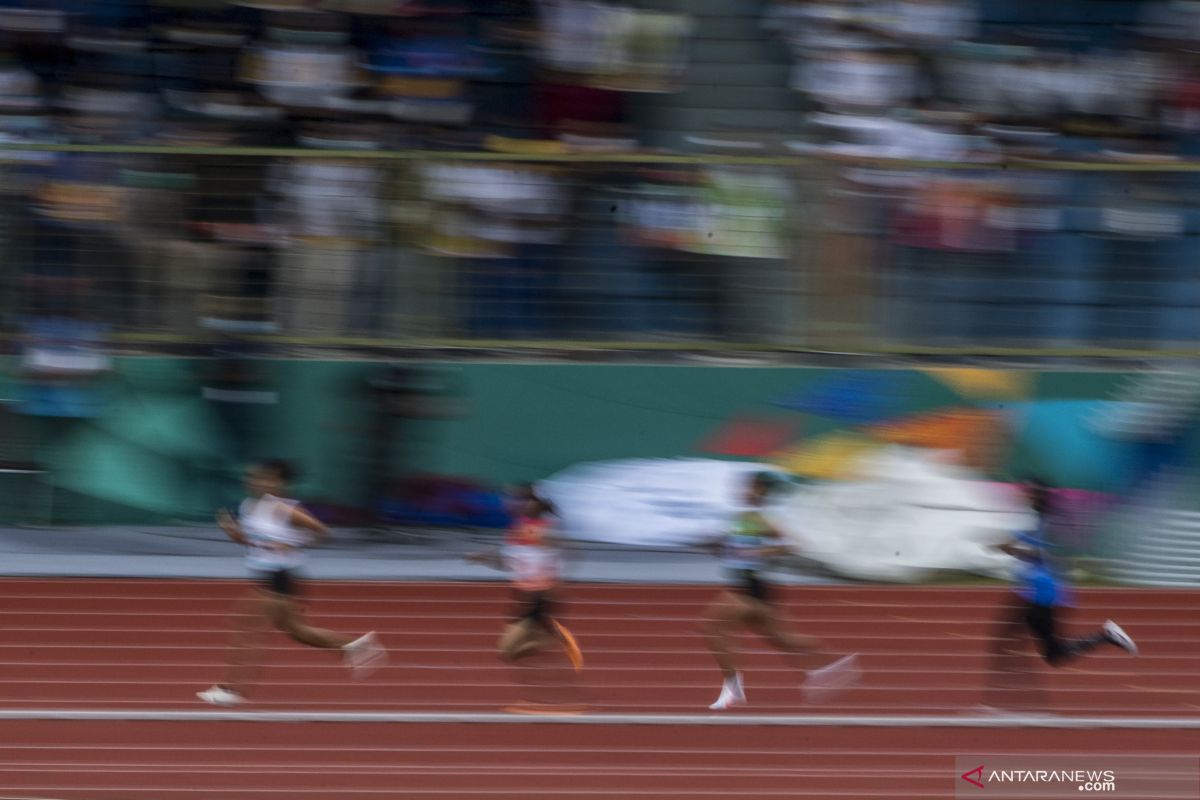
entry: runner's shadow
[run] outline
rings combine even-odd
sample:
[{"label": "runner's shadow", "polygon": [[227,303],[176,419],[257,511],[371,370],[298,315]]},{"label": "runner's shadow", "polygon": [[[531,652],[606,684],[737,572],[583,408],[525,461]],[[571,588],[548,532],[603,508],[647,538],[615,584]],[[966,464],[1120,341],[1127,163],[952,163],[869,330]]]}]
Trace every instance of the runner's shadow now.
[{"label": "runner's shadow", "polygon": [[582,683],[580,676],[565,654],[556,649],[537,653],[522,659],[514,668],[514,675],[518,686],[521,704],[538,708],[584,709],[588,702],[588,694]]},{"label": "runner's shadow", "polygon": [[1018,712],[1050,712],[1051,702],[1042,671],[1042,659],[1030,651],[1027,638],[1020,636],[1010,636],[997,641],[993,650],[984,691],[984,704],[994,709]]}]

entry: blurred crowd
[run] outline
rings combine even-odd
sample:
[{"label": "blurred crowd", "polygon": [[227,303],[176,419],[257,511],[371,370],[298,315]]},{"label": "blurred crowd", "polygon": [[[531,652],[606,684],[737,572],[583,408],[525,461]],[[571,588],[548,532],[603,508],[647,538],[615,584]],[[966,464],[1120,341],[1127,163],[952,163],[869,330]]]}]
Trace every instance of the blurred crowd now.
[{"label": "blurred crowd", "polygon": [[[0,142],[5,174],[2,215],[9,273],[2,310],[7,321],[50,315],[135,330],[187,332],[200,325],[232,332],[275,330],[306,336],[490,335],[503,336],[581,334],[563,261],[570,246],[604,248],[605,242],[587,244],[571,205],[591,188],[572,171],[519,163],[440,163],[431,156],[441,151],[551,154],[631,151],[639,145],[627,104],[630,95],[676,91],[685,72],[689,16],[585,0],[278,0],[246,3],[217,0],[3,0],[0,4]],[[306,150],[310,157],[239,157],[214,149],[276,146]],[[346,157],[348,152],[430,152],[429,162]],[[103,147],[168,146],[177,152],[103,152]],[[22,144],[71,146],[62,152],[20,150]]]},{"label": "blurred crowd", "polygon": [[795,63],[791,85],[810,99],[814,124],[837,142],[837,152],[874,156],[986,161],[1004,154],[1086,157],[1185,156],[1200,152],[1200,96],[1197,79],[1200,9],[1187,0],[1057,0],[1051,4],[1018,0],[774,0],[765,23],[786,41]]},{"label": "blurred crowd", "polygon": [[[843,162],[859,159],[915,159],[955,163],[961,168],[910,170],[853,163],[840,171],[829,207],[832,226],[828,267],[854,276],[841,303],[847,305],[870,284],[883,339],[929,344],[1129,345],[1196,344],[1200,287],[1193,266],[1200,255],[1200,226],[1193,174],[1173,167],[1200,154],[1199,4],[1177,0],[783,0],[771,3],[766,23],[786,44],[793,61],[792,84],[807,100],[809,135],[795,150],[823,153]],[[1095,166],[1062,170],[1061,160]]]},{"label": "blurred crowd", "polygon": [[[6,245],[0,307],[5,324],[38,335],[29,318],[70,320],[53,330],[96,332],[108,328],[189,336],[204,328],[230,334],[276,331],[303,337],[796,341],[817,322],[829,332],[869,330],[887,342],[1055,344],[1198,340],[1200,288],[1189,267],[1200,250],[1200,214],[1191,173],[1169,167],[1200,152],[1199,5],[1179,0],[770,0],[722,6],[766,35],[749,41],[768,59],[781,42],[802,124],[795,130],[755,130],[753,110],[731,114],[728,129],[693,131],[692,155],[820,155],[784,170],[772,164],[614,162],[593,157],[647,152],[649,137],[646,94],[704,94],[688,82],[693,66],[736,68],[697,46],[720,40],[719,0],[690,15],[681,3],[553,0],[0,0],[0,233]],[[1120,166],[1122,171],[1053,169],[1062,159]],[[915,169],[893,159],[934,159],[969,169]],[[300,152],[229,155],[229,147],[286,148]]]},{"label": "blurred crowd", "polygon": [[216,137],[241,145],[419,147],[478,148],[488,136],[555,139],[591,125],[604,137],[626,124],[625,91],[669,91],[682,75],[689,18],[613,4],[575,0],[207,0],[5,0],[0,3],[0,47],[4,60],[0,81],[1,128],[9,135],[40,141],[166,143]]},{"label": "blurred crowd", "polygon": [[[0,132],[14,141],[169,143],[223,131],[232,142],[250,145],[478,148],[496,136],[563,145],[626,147],[638,140],[638,122],[629,102],[631,92],[673,92],[684,85],[695,18],[659,9],[672,3],[572,0],[1,0],[0,5]],[[1200,12],[1187,0],[766,0],[745,5],[785,42],[794,64],[790,85],[807,99],[816,133],[842,139],[847,152],[960,159],[985,156],[1010,147],[1026,152],[1190,154],[1197,149],[1200,107],[1196,73]],[[783,138],[801,139],[800,131],[776,131]]]}]

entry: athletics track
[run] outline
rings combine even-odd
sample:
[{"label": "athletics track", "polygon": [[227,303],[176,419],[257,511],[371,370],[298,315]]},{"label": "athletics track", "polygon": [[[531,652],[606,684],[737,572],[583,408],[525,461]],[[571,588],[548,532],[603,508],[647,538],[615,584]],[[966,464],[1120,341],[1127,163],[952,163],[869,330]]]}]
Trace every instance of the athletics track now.
[{"label": "athletics track", "polygon": [[226,652],[228,612],[244,584],[230,581],[12,579],[0,583],[0,797],[69,800],[345,800],[486,800],[545,798],[937,798],[953,796],[955,754],[1197,755],[1200,751],[1200,591],[1084,590],[1071,620],[1081,628],[1113,615],[1137,638],[1145,656],[1133,660],[1112,649],[1056,673],[1028,662],[1050,701],[1049,714],[995,717],[970,712],[982,697],[989,625],[1001,591],[977,588],[788,587],[780,592],[796,629],[862,655],[866,681],[828,706],[807,707],[784,660],[750,637],[743,641],[749,708],[720,716],[707,712],[720,681],[695,626],[714,586],[572,585],[566,618],[585,651],[590,714],[566,718],[505,715],[499,710],[515,699],[511,673],[494,660],[492,648],[509,607],[505,589],[499,584],[324,582],[310,584],[312,622],[350,632],[375,628],[392,653],[391,665],[364,683],[354,683],[335,658],[276,637],[261,691],[254,704],[237,710],[208,709],[193,694],[218,679]]}]

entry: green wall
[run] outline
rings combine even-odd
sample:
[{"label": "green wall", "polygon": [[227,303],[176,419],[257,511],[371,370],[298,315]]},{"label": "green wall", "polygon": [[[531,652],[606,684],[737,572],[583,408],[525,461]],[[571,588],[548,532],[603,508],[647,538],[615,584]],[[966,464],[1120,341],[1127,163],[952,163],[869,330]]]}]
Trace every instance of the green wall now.
[{"label": "green wall", "polygon": [[[836,420],[790,412],[771,401],[835,379],[842,373],[834,369],[473,363],[431,365],[456,387],[450,417],[417,421],[400,444],[423,471],[472,477],[492,484],[541,477],[581,461],[615,458],[702,455],[697,446],[731,418],[742,415],[793,420],[807,436],[840,427]],[[64,429],[49,452],[64,499],[63,514],[87,521],[143,521],[207,516],[214,501],[213,476],[224,475],[231,481],[239,467],[229,459],[219,419],[199,394],[203,362],[185,359],[120,358],[116,375],[105,384],[107,402],[102,417]],[[280,360],[267,365],[281,397],[278,406],[261,408],[256,426],[265,440],[260,452],[299,460],[306,473],[301,492],[349,504],[363,501],[370,414],[364,391],[368,377],[381,367],[377,362]],[[888,400],[893,413],[919,412],[962,402],[946,385],[912,370],[873,372],[897,383]],[[1123,377],[1120,373],[1052,372],[1034,375],[1033,396],[1039,400],[1104,399]]]}]

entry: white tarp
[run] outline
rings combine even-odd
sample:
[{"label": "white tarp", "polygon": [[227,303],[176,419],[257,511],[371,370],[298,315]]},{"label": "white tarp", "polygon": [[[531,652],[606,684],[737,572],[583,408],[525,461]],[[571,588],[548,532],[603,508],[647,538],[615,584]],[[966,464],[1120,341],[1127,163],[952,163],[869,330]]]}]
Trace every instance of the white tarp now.
[{"label": "white tarp", "polygon": [[[841,575],[860,579],[914,581],[938,570],[960,570],[1003,576],[1012,560],[989,548],[1031,522],[1027,509],[970,471],[947,463],[932,451],[896,447],[883,449],[863,458],[857,480],[800,487],[774,502],[768,514],[801,555]],[[723,533],[742,506],[742,493],[749,476],[764,469],[764,464],[701,459],[633,459],[576,465],[540,483],[539,490],[559,508],[564,532],[572,538],[637,546],[691,546],[707,541]]]},{"label": "white tarp", "polygon": [[797,490],[771,510],[770,517],[800,554],[845,577],[905,582],[919,580],[938,570],[959,570],[1002,577],[1007,575],[1013,560],[991,547],[1033,523],[1029,509],[1006,492],[980,479],[974,472],[948,462],[934,451],[896,447],[884,449],[867,457],[858,466],[858,477],[852,481],[812,485]]},{"label": "white tarp", "polygon": [[557,506],[565,533],[575,539],[641,546],[689,546],[721,536],[738,510],[742,489],[750,476],[764,469],[763,464],[702,459],[633,459],[580,464],[567,469],[538,484],[539,492]]}]

